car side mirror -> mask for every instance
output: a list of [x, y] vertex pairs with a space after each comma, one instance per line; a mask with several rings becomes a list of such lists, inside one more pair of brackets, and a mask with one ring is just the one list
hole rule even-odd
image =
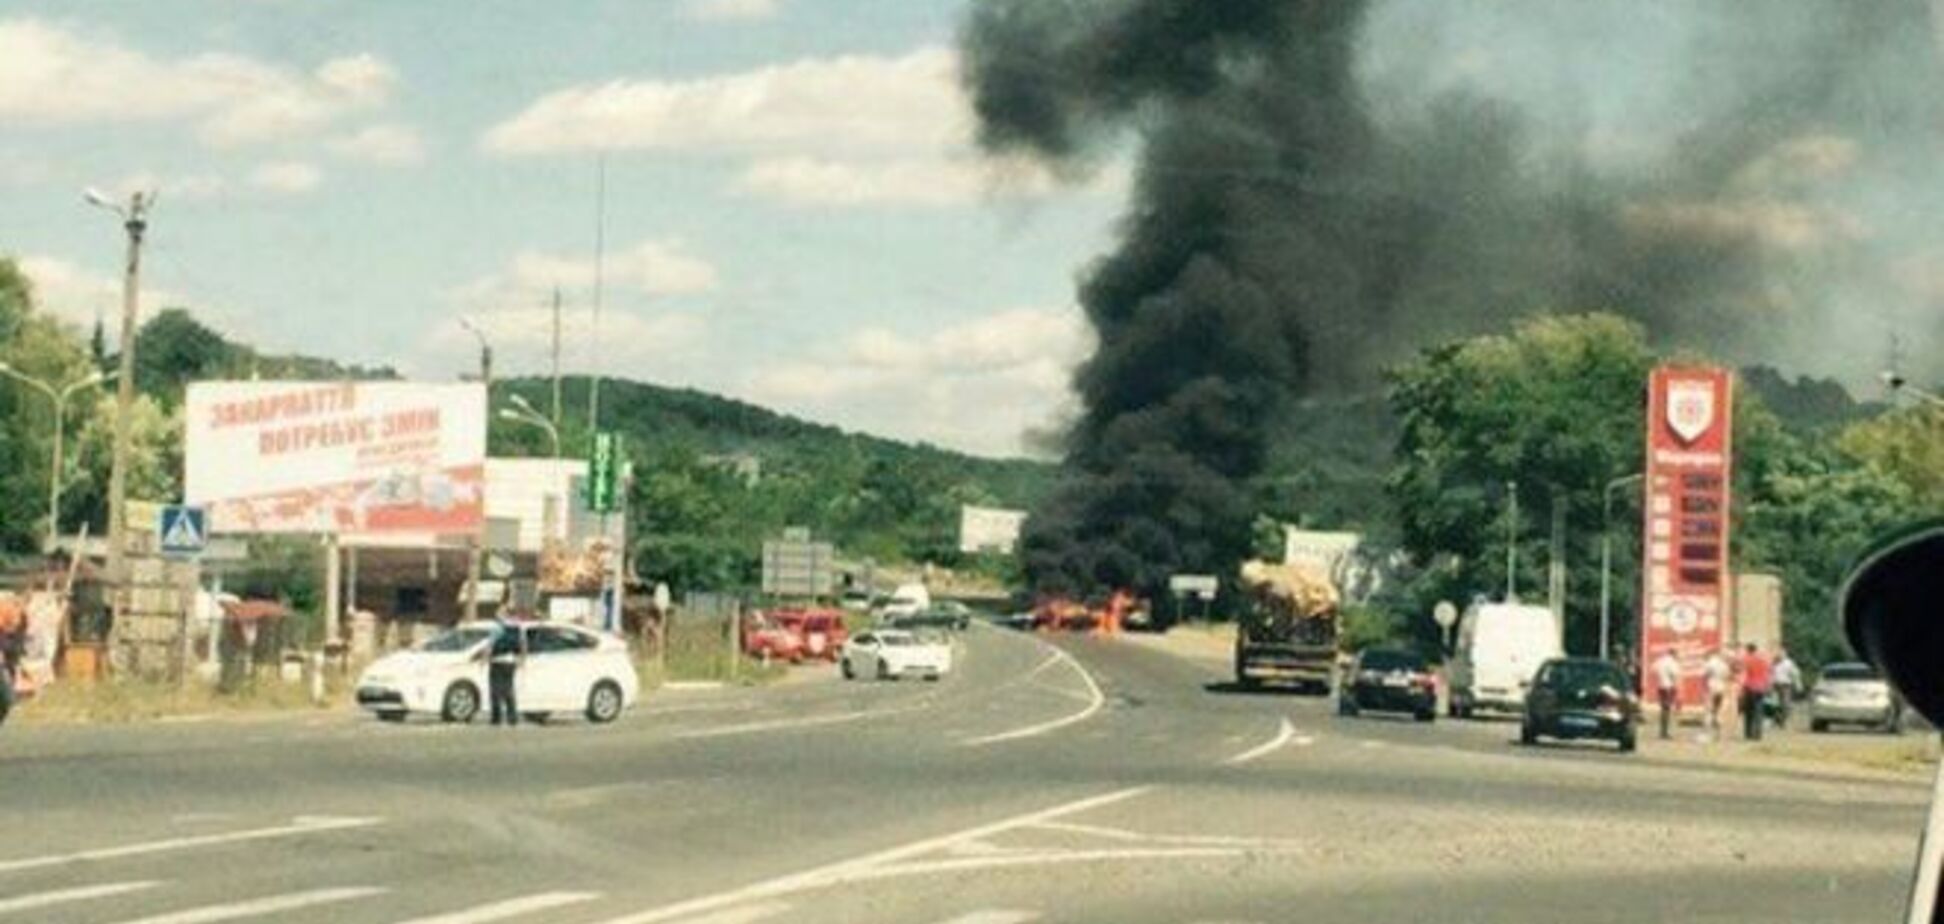
[[[1886, 537], [1864, 554], [1849, 576], [1840, 595], [1840, 617], [1853, 650], [1882, 671], [1894, 691], [1936, 727], [1944, 715], [1944, 611], [1944, 519], [1922, 523]], [[1939, 892], [1944, 878], [1944, 768], [1940, 768], [1935, 783], [1905, 921], [1944, 924]]]
[[1944, 521], [1931, 521], [1892, 535], [1867, 551], [1847, 580], [1841, 595], [1841, 616], [1850, 644], [1860, 656], [1876, 666], [1904, 699], [1936, 727], [1944, 727]]

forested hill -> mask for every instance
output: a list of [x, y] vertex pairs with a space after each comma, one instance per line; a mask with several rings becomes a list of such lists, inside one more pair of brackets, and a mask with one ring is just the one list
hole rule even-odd
[[[931, 475], [978, 485], [994, 504], [1028, 506], [1044, 492], [1054, 473], [1052, 464], [1024, 459], [995, 459], [970, 455], [921, 443], [907, 443], [808, 421], [739, 400], [688, 388], [674, 388], [618, 379], [602, 380], [599, 412], [603, 426], [622, 434], [631, 453], [646, 459], [684, 453], [728, 466], [739, 456], [756, 459], [766, 475], [842, 462], [878, 463], [920, 478]], [[569, 375], [562, 382], [563, 439], [572, 447], [585, 438], [589, 378]], [[501, 404], [516, 394], [542, 413], [551, 412], [552, 380], [528, 376], [494, 383]], [[494, 420], [494, 452], [540, 453], [548, 439], [539, 431]]]

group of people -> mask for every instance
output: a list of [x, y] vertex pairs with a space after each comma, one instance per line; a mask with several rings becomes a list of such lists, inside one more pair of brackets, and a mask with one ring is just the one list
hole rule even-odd
[[[1707, 728], [1718, 735], [1721, 725], [1721, 713], [1730, 693], [1739, 689], [1738, 705], [1745, 740], [1760, 740], [1767, 720], [1772, 717], [1778, 728], [1786, 728], [1792, 704], [1803, 688], [1800, 669], [1784, 649], [1777, 647], [1772, 658], [1752, 642], [1738, 658], [1718, 648], [1710, 652], [1701, 669], [1707, 692]], [[1678, 710], [1682, 666], [1672, 647], [1662, 649], [1651, 668], [1660, 711], [1659, 735], [1663, 740], [1670, 737], [1674, 711]]]

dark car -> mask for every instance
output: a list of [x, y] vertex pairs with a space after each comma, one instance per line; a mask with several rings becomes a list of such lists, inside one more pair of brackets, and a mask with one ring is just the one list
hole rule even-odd
[[1594, 738], [1614, 741], [1622, 752], [1634, 751], [1639, 706], [1627, 675], [1617, 664], [1594, 658], [1559, 658], [1546, 661], [1537, 671], [1528, 694], [1521, 732], [1521, 743], [1533, 744], [1541, 737], [1564, 739]]
[[952, 631], [963, 631], [969, 627], [970, 611], [962, 604], [947, 602], [934, 605], [913, 614], [894, 617], [889, 622], [890, 627], [902, 630], [914, 630], [924, 628]]
[[1365, 710], [1373, 711], [1410, 713], [1420, 722], [1434, 721], [1437, 709], [1436, 680], [1424, 658], [1412, 652], [1394, 649], [1368, 649], [1358, 655], [1347, 670], [1339, 687], [1338, 710], [1341, 715], [1354, 716]]

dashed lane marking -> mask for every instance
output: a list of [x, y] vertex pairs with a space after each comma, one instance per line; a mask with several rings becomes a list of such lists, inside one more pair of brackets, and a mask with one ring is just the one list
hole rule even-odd
[[1121, 802], [1149, 791], [1149, 787], [1133, 787], [1093, 796], [948, 834], [922, 840], [799, 872], [613, 919], [603, 924], [662, 924], [806, 890], [882, 876], [883, 868], [961, 843], [985, 839], [1006, 832]]
[[773, 902], [728, 909], [682, 920], [675, 924], [751, 924], [789, 911], [792, 906], [787, 903]]
[[1076, 660], [1064, 650], [1054, 647], [1054, 657], [1060, 659], [1076, 673], [1085, 685], [1088, 696], [1086, 704], [1080, 710], [1049, 721], [1007, 731], [965, 740], [961, 743], [970, 746], [980, 746], [1040, 736], [1088, 720], [1104, 706], [1106, 698], [1091, 674]]
[[1228, 758], [1225, 762], [1230, 765], [1241, 765], [1263, 757], [1289, 744], [1297, 735], [1297, 730], [1286, 716], [1280, 720], [1279, 730], [1270, 740]]
[[1034, 911], [990, 909], [973, 912], [950, 919], [941, 924], [1025, 924], [1041, 917], [1041, 913]]
[[278, 895], [238, 902], [206, 906], [125, 921], [120, 924], [208, 924], [245, 918], [274, 915], [320, 905], [336, 903], [383, 894], [386, 889], [370, 887], [347, 887], [315, 890]]
[[384, 819], [328, 816], [297, 816], [289, 825], [166, 839], [123, 846], [82, 851], [71, 853], [0, 861], [0, 873], [4, 873], [58, 866], [82, 862], [118, 859], [133, 856], [252, 841], [291, 837], [378, 825]]
[[153, 881], [135, 881], [131, 882], [111, 883], [24, 895], [0, 900], [0, 915], [39, 909], [55, 905], [115, 896], [152, 888], [160, 883]]
[[460, 911], [412, 919], [402, 924], [488, 924], [532, 913], [540, 912], [588, 901], [599, 897], [599, 893], [581, 892], [548, 892], [501, 901]]

